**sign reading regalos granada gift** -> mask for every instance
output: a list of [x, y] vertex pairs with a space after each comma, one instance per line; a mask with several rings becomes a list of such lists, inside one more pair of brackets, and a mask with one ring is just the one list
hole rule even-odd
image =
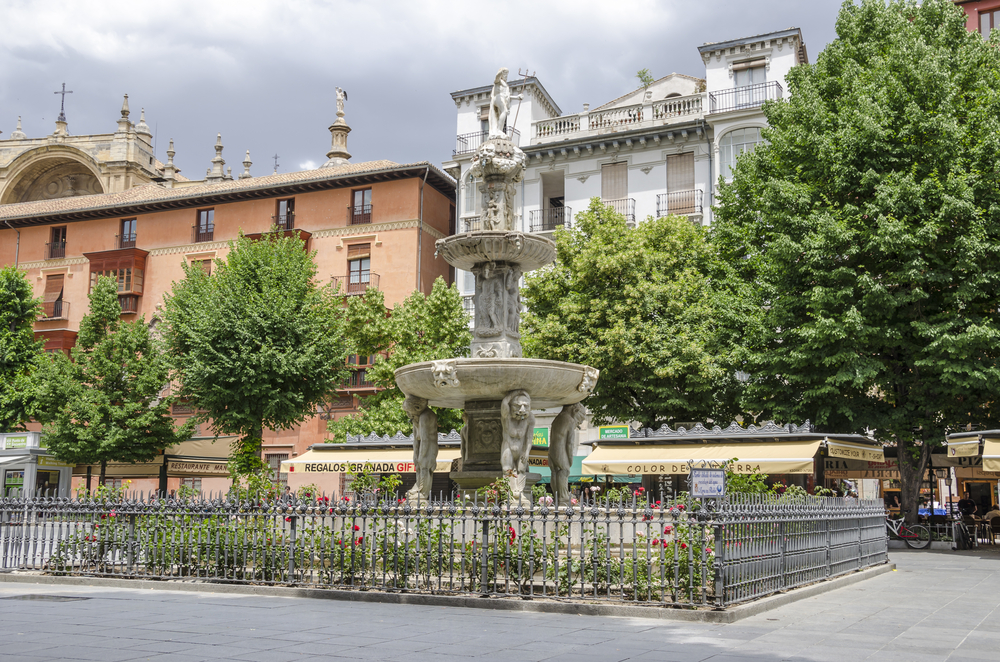
[[371, 473], [411, 473], [416, 471], [412, 461], [353, 462], [343, 461], [332, 461], [330, 462], [308, 462], [288, 465], [288, 472], [319, 473], [359, 473], [363, 471]]
[[599, 426], [599, 439], [629, 439], [629, 427], [626, 425], [617, 425], [613, 426]]

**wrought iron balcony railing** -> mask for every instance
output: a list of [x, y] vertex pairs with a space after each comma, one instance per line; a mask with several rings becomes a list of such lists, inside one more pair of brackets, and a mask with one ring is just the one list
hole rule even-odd
[[782, 98], [783, 90], [779, 82], [774, 81], [750, 85], [724, 90], [717, 91], [709, 93], [709, 113], [718, 113], [759, 107], [765, 101]]
[[534, 233], [543, 232], [552, 232], [558, 227], [563, 227], [567, 229], [571, 228], [571, 209], [568, 207], [559, 207], [540, 210], [534, 210], [529, 213], [530, 228], [530, 232]]
[[624, 216], [628, 224], [635, 225], [635, 199], [629, 198], [620, 198], [622, 199], [602, 200], [602, 204], [609, 206], [616, 212]]
[[475, 216], [473, 217], [468, 217], [460, 219], [460, 224], [462, 228], [462, 232], [472, 232], [482, 230], [481, 217], [479, 216]]
[[699, 189], [675, 191], [657, 195], [657, 218], [669, 215], [684, 215], [701, 214], [703, 210], [703, 191]]
[[194, 243], [199, 243], [213, 241], [214, 239], [214, 224], [210, 224], [206, 225], [194, 226]]
[[472, 294], [467, 296], [463, 296], [462, 300], [463, 310], [469, 315], [474, 317], [475, 313], [475, 308], [474, 297]]
[[39, 317], [39, 321], [52, 320], [63, 320], [69, 318], [70, 302], [61, 300], [50, 302], [46, 302], [42, 304], [42, 311]]
[[375, 388], [374, 383], [367, 379], [367, 368], [358, 368], [353, 371], [344, 386], [342, 390], [371, 389]]
[[136, 233], [116, 235], [116, 248], [118, 249], [135, 248], [137, 237]]
[[347, 209], [347, 221], [349, 225], [368, 224], [372, 222], [372, 204], [366, 204], [364, 205], [349, 205]]
[[[453, 151], [453, 155], [458, 155], [471, 153], [476, 151], [485, 141], [489, 132], [480, 131], [466, 134], [457, 135], [456, 140], [456, 147]], [[507, 136], [515, 145], [520, 146], [520, 132], [508, 126], [507, 132]]]
[[123, 314], [132, 314], [138, 312], [138, 307], [139, 295], [119, 295], [118, 300]]
[[48, 259], [60, 259], [65, 257], [66, 241], [61, 241], [59, 242], [50, 242], [46, 244], [47, 248], [46, 254]]
[[379, 287], [379, 275], [368, 271], [350, 273], [348, 276], [332, 276], [333, 283], [340, 294], [350, 296], [363, 294], [369, 289], [373, 289], [377, 290]]
[[283, 215], [276, 215], [272, 217], [274, 224], [280, 230], [289, 230], [294, 229], [294, 212], [290, 212]]

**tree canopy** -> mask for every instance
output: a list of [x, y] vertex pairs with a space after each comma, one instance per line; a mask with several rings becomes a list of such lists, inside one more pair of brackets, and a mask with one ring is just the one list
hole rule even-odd
[[258, 471], [263, 429], [288, 429], [309, 417], [346, 377], [346, 343], [343, 331], [343, 308], [328, 286], [317, 283], [314, 254], [304, 250], [304, 243], [297, 235], [285, 237], [274, 231], [255, 241], [242, 236], [229, 244], [229, 255], [216, 261], [214, 272], [209, 276], [200, 265], [185, 265], [185, 279], [173, 285], [173, 292], [164, 298], [165, 341], [180, 385], [180, 394], [202, 410], [198, 420], [208, 422], [218, 435], [239, 435], [232, 458], [239, 473]]
[[[454, 285], [450, 287], [439, 277], [428, 296], [416, 291], [390, 311], [386, 308], [382, 292], [370, 288], [363, 297], [352, 297], [348, 303], [346, 331], [354, 354], [375, 357], [375, 364], [366, 372], [366, 378], [381, 390], [362, 399], [359, 413], [331, 421], [328, 427], [336, 441], [346, 441], [345, 434], [393, 434], [397, 431], [410, 432], [412, 427], [409, 417], [401, 408], [404, 396], [395, 384], [394, 371], [406, 364], [468, 355], [470, 342], [469, 315], [463, 310], [461, 297]], [[443, 409], [438, 412], [439, 430], [444, 432], [462, 427], [460, 411]]]
[[526, 356], [587, 364], [601, 370], [600, 382], [586, 402], [595, 422], [637, 421], [650, 428], [675, 421], [725, 420], [735, 415], [739, 383], [734, 376], [740, 350], [733, 332], [745, 314], [740, 293], [731, 288], [727, 268], [701, 230], [683, 217], [650, 218], [630, 228], [624, 217], [594, 198], [588, 210], [575, 216], [573, 229], [556, 231], [557, 259], [554, 265], [528, 275], [523, 293], [527, 309], [522, 325], [522, 343]]
[[33, 289], [24, 272], [9, 265], [0, 269], [0, 431], [14, 431], [23, 429], [23, 424], [31, 417], [32, 391], [29, 378], [41, 349], [42, 343], [35, 341], [33, 329], [40, 310], [40, 302], [33, 297]]
[[795, 67], [788, 75], [789, 98], [763, 106], [770, 128], [763, 132], [767, 143], [739, 158], [731, 184], [720, 184], [716, 234], [724, 254], [756, 288], [762, 323], [751, 339], [747, 406], [784, 420], [809, 417], [828, 430], [859, 433], [871, 428], [879, 439], [899, 446], [904, 508], [914, 518], [919, 482], [932, 446], [941, 443], [946, 433], [971, 425], [996, 427], [1000, 382], [997, 296], [1000, 271], [1000, 31], [986, 44], [980, 35], [966, 32], [964, 13], [948, 0], [900, 1], [865, 0], [859, 4], [845, 2], [837, 22], [837, 37], [819, 56], [815, 64]]
[[59, 351], [42, 359], [37, 374], [37, 417], [44, 425], [43, 430], [49, 451], [63, 461], [75, 464], [100, 463], [102, 484], [107, 462], [140, 462], [152, 460], [165, 449], [190, 437], [193, 422], [176, 428], [170, 414], [171, 397], [161, 393], [169, 383], [169, 368], [164, 356], [155, 346], [144, 321], [121, 322], [116, 280], [101, 276], [90, 295], [90, 311], [81, 322], [77, 345], [71, 351], [72, 361]]

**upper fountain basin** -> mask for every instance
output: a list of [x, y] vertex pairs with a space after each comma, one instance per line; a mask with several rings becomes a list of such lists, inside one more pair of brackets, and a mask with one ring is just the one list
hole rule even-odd
[[400, 389], [407, 395], [425, 398], [433, 407], [462, 408], [466, 402], [501, 400], [512, 390], [523, 389], [529, 393], [532, 409], [541, 409], [576, 403], [590, 395], [598, 379], [599, 371], [588, 366], [551, 360], [516, 358], [456, 358], [447, 360], [423, 362], [404, 366], [395, 371], [395, 380]]
[[506, 262], [518, 264], [523, 272], [532, 271], [554, 261], [556, 254], [556, 246], [554, 242], [544, 237], [529, 233], [498, 231], [476, 231], [447, 237], [436, 242], [436, 252], [451, 265], [461, 270], [470, 271], [474, 265], [489, 262]]

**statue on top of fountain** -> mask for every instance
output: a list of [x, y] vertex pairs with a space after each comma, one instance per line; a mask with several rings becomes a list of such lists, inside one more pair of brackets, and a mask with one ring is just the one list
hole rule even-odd
[[474, 155], [471, 172], [474, 177], [480, 180], [479, 188], [486, 200], [482, 221], [482, 230], [515, 232], [514, 208], [515, 185], [522, 180], [526, 161], [524, 153], [508, 138], [506, 126], [510, 108], [511, 95], [506, 81], [508, 73], [507, 68], [501, 68], [495, 77], [489, 109], [489, 129], [487, 138]]

